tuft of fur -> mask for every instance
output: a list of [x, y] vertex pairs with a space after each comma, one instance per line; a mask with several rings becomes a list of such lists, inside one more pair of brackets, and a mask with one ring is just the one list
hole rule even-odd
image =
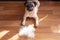
[[20, 36], [26, 36], [30, 38], [34, 38], [35, 36], [35, 32], [34, 34], [35, 29], [34, 29], [33, 25], [29, 25], [27, 26], [22, 26], [22, 28], [20, 28], [19, 33]]

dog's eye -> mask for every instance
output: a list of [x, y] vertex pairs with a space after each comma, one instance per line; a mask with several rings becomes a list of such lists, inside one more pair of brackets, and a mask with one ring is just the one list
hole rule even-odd
[[37, 3], [35, 2], [33, 2], [35, 5], [36, 7]]

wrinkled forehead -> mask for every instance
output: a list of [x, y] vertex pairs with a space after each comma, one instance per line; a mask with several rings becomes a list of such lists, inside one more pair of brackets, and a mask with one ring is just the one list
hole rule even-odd
[[26, 5], [34, 5], [34, 3], [32, 1], [28, 1]]

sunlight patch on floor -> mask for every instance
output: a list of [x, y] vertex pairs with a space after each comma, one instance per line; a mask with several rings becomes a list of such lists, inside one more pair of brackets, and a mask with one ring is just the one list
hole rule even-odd
[[53, 25], [52, 27], [51, 25], [52, 32], [55, 33], [60, 33], [60, 25]]
[[4, 30], [0, 32], [0, 39], [4, 36], [9, 32], [8, 30]]
[[17, 34], [8, 39], [9, 40], [18, 40], [19, 36], [18, 33]]

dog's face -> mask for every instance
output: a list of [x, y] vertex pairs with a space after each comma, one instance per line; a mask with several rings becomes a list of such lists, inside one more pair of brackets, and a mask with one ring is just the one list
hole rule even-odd
[[26, 1], [25, 4], [24, 4], [28, 11], [33, 11], [33, 10], [37, 3], [32, 1]]

